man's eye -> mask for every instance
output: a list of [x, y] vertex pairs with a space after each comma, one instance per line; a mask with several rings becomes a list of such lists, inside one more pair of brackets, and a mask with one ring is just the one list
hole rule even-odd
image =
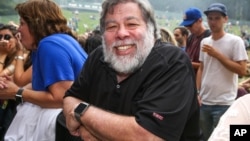
[[131, 27], [138, 26], [138, 24], [131, 23], [127, 25]]
[[114, 25], [112, 26], [108, 26], [107, 25], [106, 30], [113, 30], [117, 28], [118, 27]]

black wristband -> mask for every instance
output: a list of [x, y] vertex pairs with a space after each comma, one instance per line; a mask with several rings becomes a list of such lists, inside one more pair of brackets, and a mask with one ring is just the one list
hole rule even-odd
[[16, 101], [19, 105], [20, 103], [23, 104], [23, 99], [22, 94], [24, 89], [23, 88], [19, 88], [19, 89], [16, 94], [15, 96], [16, 100]]

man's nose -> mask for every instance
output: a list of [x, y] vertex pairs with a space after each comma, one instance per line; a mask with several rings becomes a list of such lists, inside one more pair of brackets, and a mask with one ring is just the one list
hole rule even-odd
[[118, 30], [117, 31], [117, 37], [122, 39], [128, 36], [129, 36], [129, 32], [126, 28], [125, 26], [120, 26]]

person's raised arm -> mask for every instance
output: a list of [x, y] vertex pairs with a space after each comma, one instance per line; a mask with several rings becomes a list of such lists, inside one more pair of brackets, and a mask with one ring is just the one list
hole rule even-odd
[[15, 71], [13, 77], [15, 83], [19, 86], [24, 86], [31, 82], [32, 78], [32, 66], [30, 66], [25, 72], [23, 69], [23, 65], [24, 64], [18, 63], [22, 61], [18, 61], [17, 60], [16, 65]]
[[247, 60], [238, 61], [234, 61], [225, 56], [216, 49], [213, 47], [208, 45], [204, 45], [204, 47], [202, 49], [203, 51], [208, 53], [211, 56], [217, 59], [221, 62], [223, 66], [227, 68], [229, 70], [233, 72], [239, 74], [237, 75], [243, 76], [247, 74]]

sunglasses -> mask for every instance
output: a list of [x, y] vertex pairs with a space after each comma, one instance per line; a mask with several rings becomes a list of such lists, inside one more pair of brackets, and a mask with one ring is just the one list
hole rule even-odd
[[9, 40], [13, 37], [9, 34], [4, 34], [6, 35], [0, 34], [0, 41], [3, 37], [4, 40]]

